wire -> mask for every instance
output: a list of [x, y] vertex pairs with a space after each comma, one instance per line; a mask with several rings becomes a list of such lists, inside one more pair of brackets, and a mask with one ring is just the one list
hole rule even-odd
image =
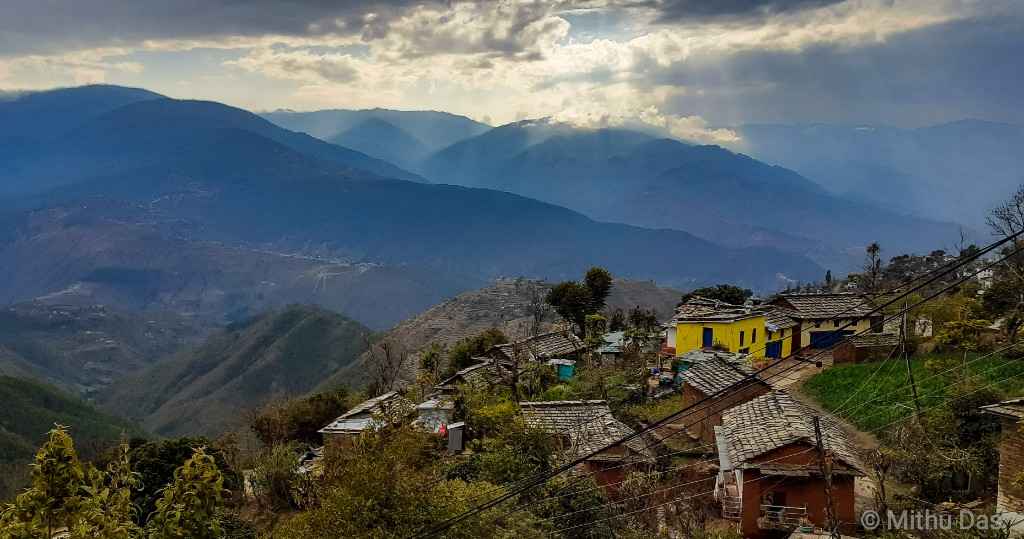
[[[733, 386], [730, 386], [656, 422], [638, 432], [635, 432], [601, 448], [596, 449], [585, 455], [557, 467], [552, 471], [522, 484], [506, 493], [446, 520], [422, 532], [416, 534], [412, 537], [426, 537], [445, 530], [472, 515], [495, 506], [531, 488], [538, 486], [553, 477], [569, 470], [592, 457], [620, 444], [625, 443], [661, 426], [698, 405], [719, 397]], [[939, 279], [943, 275], [959, 266], [964, 265], [1005, 243], [1011, 241], [1024, 232], [1021, 231], [991, 244], [970, 257], [959, 260], [949, 268], [883, 304], [869, 311], [867, 315], [877, 312]], [[985, 266], [971, 274], [966, 275], [914, 305], [916, 307], [961, 284], [968, 279], [1023, 250], [1023, 246], [990, 264]], [[753, 373], [736, 384], [756, 379], [758, 375], [775, 366], [794, 354], [790, 355]], [[817, 353], [811, 359], [820, 355], [857, 334], [857, 333], [836, 341], [828, 348]], [[795, 364], [785, 368], [774, 374], [779, 375], [793, 368]], [[899, 314], [908, 313], [911, 307], [905, 307]], [[851, 327], [853, 321], [844, 325], [841, 329]]]

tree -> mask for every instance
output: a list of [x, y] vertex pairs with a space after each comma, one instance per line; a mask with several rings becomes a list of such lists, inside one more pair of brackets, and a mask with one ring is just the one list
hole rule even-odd
[[403, 345], [389, 340], [385, 340], [370, 347], [370, 354], [369, 367], [371, 379], [367, 387], [367, 393], [370, 398], [395, 390], [395, 386], [407, 364], [409, 355]]
[[[1009, 257], [998, 265], [992, 288], [987, 296], [986, 307], [991, 308], [993, 313], [1007, 318], [1007, 337], [1014, 341], [1024, 315], [1024, 255], [1012, 252], [1024, 244], [1019, 236], [1002, 249], [1002, 255]], [[991, 211], [987, 221], [992, 232], [998, 237], [1005, 239], [1021, 233], [1024, 229], [1024, 186], [1020, 186], [1008, 201]]]
[[492, 327], [473, 337], [469, 337], [461, 340], [451, 347], [448, 353], [448, 364], [446, 373], [450, 375], [464, 368], [471, 366], [474, 362], [474, 358], [483, 355], [494, 346], [507, 343], [508, 339], [500, 329]]
[[549, 291], [546, 300], [562, 318], [573, 325], [577, 334], [581, 334], [585, 328], [585, 320], [590, 311], [592, 300], [590, 293], [586, 286], [573, 281], [567, 281], [557, 285]]
[[173, 483], [164, 490], [161, 497], [156, 503], [156, 512], [150, 519], [147, 529], [147, 538], [152, 539], [216, 539], [224, 536], [218, 513], [223, 503], [224, 488], [224, 479], [213, 457], [202, 448], [197, 448], [190, 459], [175, 471]]
[[620, 308], [616, 308], [611, 314], [608, 325], [608, 330], [613, 332], [618, 331], [622, 331], [626, 329], [626, 317], [624, 311]]
[[682, 298], [681, 303], [685, 303], [694, 297], [716, 300], [735, 305], [742, 305], [753, 296], [753, 291], [729, 284], [720, 284], [713, 287], [698, 288], [686, 294]]
[[881, 252], [881, 246], [876, 242], [873, 242], [865, 248], [866, 257], [863, 269], [864, 282], [866, 291], [870, 292], [874, 292], [879, 288], [882, 271]]
[[585, 336], [587, 315], [596, 314], [604, 307], [613, 284], [612, 275], [605, 269], [598, 267], [592, 267], [586, 274], [582, 283], [575, 281], [565, 281], [554, 286], [547, 294], [546, 300], [564, 320], [572, 324], [577, 335]]
[[[257, 413], [250, 423], [250, 427], [262, 443], [269, 446], [289, 442], [297, 442], [308, 445], [319, 445], [322, 441], [322, 437], [318, 431], [326, 424], [346, 411], [351, 407], [351, 398], [347, 389], [341, 388], [332, 391], [318, 393], [310, 396], [273, 402], [267, 404]], [[175, 465], [180, 465], [183, 459]], [[200, 443], [193, 446], [205, 445]]]
[[831, 270], [827, 270], [825, 276], [825, 285], [828, 290], [831, 291], [833, 283], [833, 278]]
[[590, 309], [589, 313], [595, 313], [603, 309], [613, 284], [613, 277], [605, 268], [593, 267], [586, 274], [584, 280], [584, 284], [588, 291], [590, 296]]

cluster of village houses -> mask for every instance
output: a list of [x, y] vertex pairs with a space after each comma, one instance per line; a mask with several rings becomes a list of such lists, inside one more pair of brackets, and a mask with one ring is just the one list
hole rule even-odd
[[[630, 471], [650, 469], [670, 437], [683, 437], [717, 455], [717, 464], [706, 472], [724, 519], [733, 521], [745, 538], [824, 529], [835, 521], [846, 534], [856, 531], [855, 485], [868, 471], [859, 456], [861, 450], [836, 419], [795, 398], [775, 376], [800, 361], [819, 369], [837, 363], [886, 359], [900, 343], [900, 335], [888, 332], [867, 297], [850, 293], [781, 294], [766, 304], [742, 306], [696, 297], [680, 305], [665, 326], [658, 364], [650, 366], [652, 374], [664, 384], [667, 370], [669, 388], [652, 391], [652, 396], [682, 395], [682, 408], [693, 410], [623, 444], [611, 445], [636, 431], [614, 417], [606, 400], [520, 402], [520, 410], [526, 425], [552, 435], [565, 461], [612, 446], [587, 458], [577, 471], [591, 475], [611, 493]], [[625, 338], [621, 332], [608, 335], [604, 346], [590, 352], [579, 338], [567, 331], [557, 331], [494, 347], [473, 365], [440, 382], [426, 401], [412, 404], [398, 391], [382, 394], [349, 410], [321, 430], [328, 450], [340, 450], [373, 425], [381, 413], [404, 409], [419, 427], [447, 438], [448, 452], [459, 455], [466, 446], [467, 426], [455, 416], [454, 396], [462, 384], [483, 388], [507, 383], [511, 362], [523, 360], [553, 364], [562, 380], [572, 378], [576, 362], [596, 354], [605, 361], [622, 353]], [[1024, 469], [1024, 437], [1019, 426], [1024, 418], [1024, 399], [988, 407], [984, 410], [1006, 420], [999, 480], [998, 511], [1024, 515], [1024, 493], [1015, 480]]]

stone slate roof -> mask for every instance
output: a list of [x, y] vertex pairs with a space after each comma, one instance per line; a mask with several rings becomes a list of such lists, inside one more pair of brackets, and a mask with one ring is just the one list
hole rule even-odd
[[681, 360], [689, 362], [693, 365], [683, 373], [683, 381], [707, 396], [713, 395], [731, 386], [740, 382], [756, 371], [747, 361], [745, 355], [714, 350], [699, 350], [690, 352], [681, 356]]
[[891, 333], [866, 333], [849, 337], [849, 341], [854, 347], [859, 348], [888, 347], [897, 346], [901, 343], [898, 335]]
[[852, 293], [808, 293], [806, 294], [780, 294], [773, 303], [793, 310], [798, 318], [807, 319], [819, 319], [852, 318], [868, 316], [874, 308], [874, 304], [864, 295]]
[[[519, 402], [525, 423], [530, 427], [547, 433], [566, 437], [571, 445], [565, 456], [570, 457], [582, 456], [618, 440], [635, 432], [613, 416], [605, 400], [587, 400], [585, 401], [563, 401]], [[653, 456], [653, 452], [641, 436], [625, 443], [626, 447], [632, 452], [643, 457]], [[594, 458], [600, 460], [606, 455], [599, 455]]]
[[677, 307], [675, 313], [675, 318], [690, 318], [703, 316], [714, 313], [719, 311], [742, 308], [742, 306], [731, 304], [723, 301], [694, 296]]
[[1006, 401], [992, 405], [982, 406], [981, 409], [986, 412], [1006, 418], [1020, 420], [1024, 419], [1024, 398], [1020, 398]]
[[473, 358], [479, 362], [460, 370], [448, 378], [442, 381], [435, 386], [436, 390], [454, 389], [458, 384], [463, 383], [476, 387], [484, 387], [499, 382], [502, 377], [505, 373], [505, 369], [501, 364], [495, 365], [495, 360], [488, 358]]
[[797, 443], [814, 447], [816, 440], [813, 418], [817, 414], [820, 419], [824, 447], [840, 461], [857, 472], [862, 473], [865, 468], [861, 463], [855, 446], [836, 419], [798, 401], [784, 391], [773, 391], [726, 411], [723, 415], [722, 426], [716, 429], [716, 435], [721, 438], [720, 443], [728, 452], [728, 462], [739, 468], [760, 468], [754, 459], [776, 449]]
[[373, 415], [382, 411], [389, 406], [395, 406], [412, 407], [412, 403], [402, 396], [395, 390], [363, 402], [341, 415], [319, 431], [320, 433], [331, 434], [359, 432], [369, 427], [373, 422]]
[[796, 318], [798, 316], [796, 312], [783, 307], [774, 306], [766, 306], [766, 328], [770, 331], [777, 331], [790, 328], [795, 327], [799, 324]]
[[515, 360], [515, 345], [519, 346], [521, 354], [531, 361], [542, 360], [571, 355], [585, 350], [585, 344], [571, 332], [563, 330], [545, 333], [519, 341], [514, 344], [510, 343], [495, 346], [492, 350], [496, 351], [509, 360]]

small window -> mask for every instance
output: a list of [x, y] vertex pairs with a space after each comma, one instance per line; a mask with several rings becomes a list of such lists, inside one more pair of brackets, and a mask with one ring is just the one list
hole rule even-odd
[[815, 321], [815, 328], [820, 328], [821, 326], [821, 321], [819, 320], [820, 321]]
[[767, 339], [770, 341], [773, 337], [773, 331], [769, 330], [767, 330]]
[[741, 330], [739, 333], [739, 342], [740, 346], [744, 346], [745, 342], [745, 332]]
[[756, 344], [757, 340], [757, 329], [753, 327], [751, 335], [751, 344]]

